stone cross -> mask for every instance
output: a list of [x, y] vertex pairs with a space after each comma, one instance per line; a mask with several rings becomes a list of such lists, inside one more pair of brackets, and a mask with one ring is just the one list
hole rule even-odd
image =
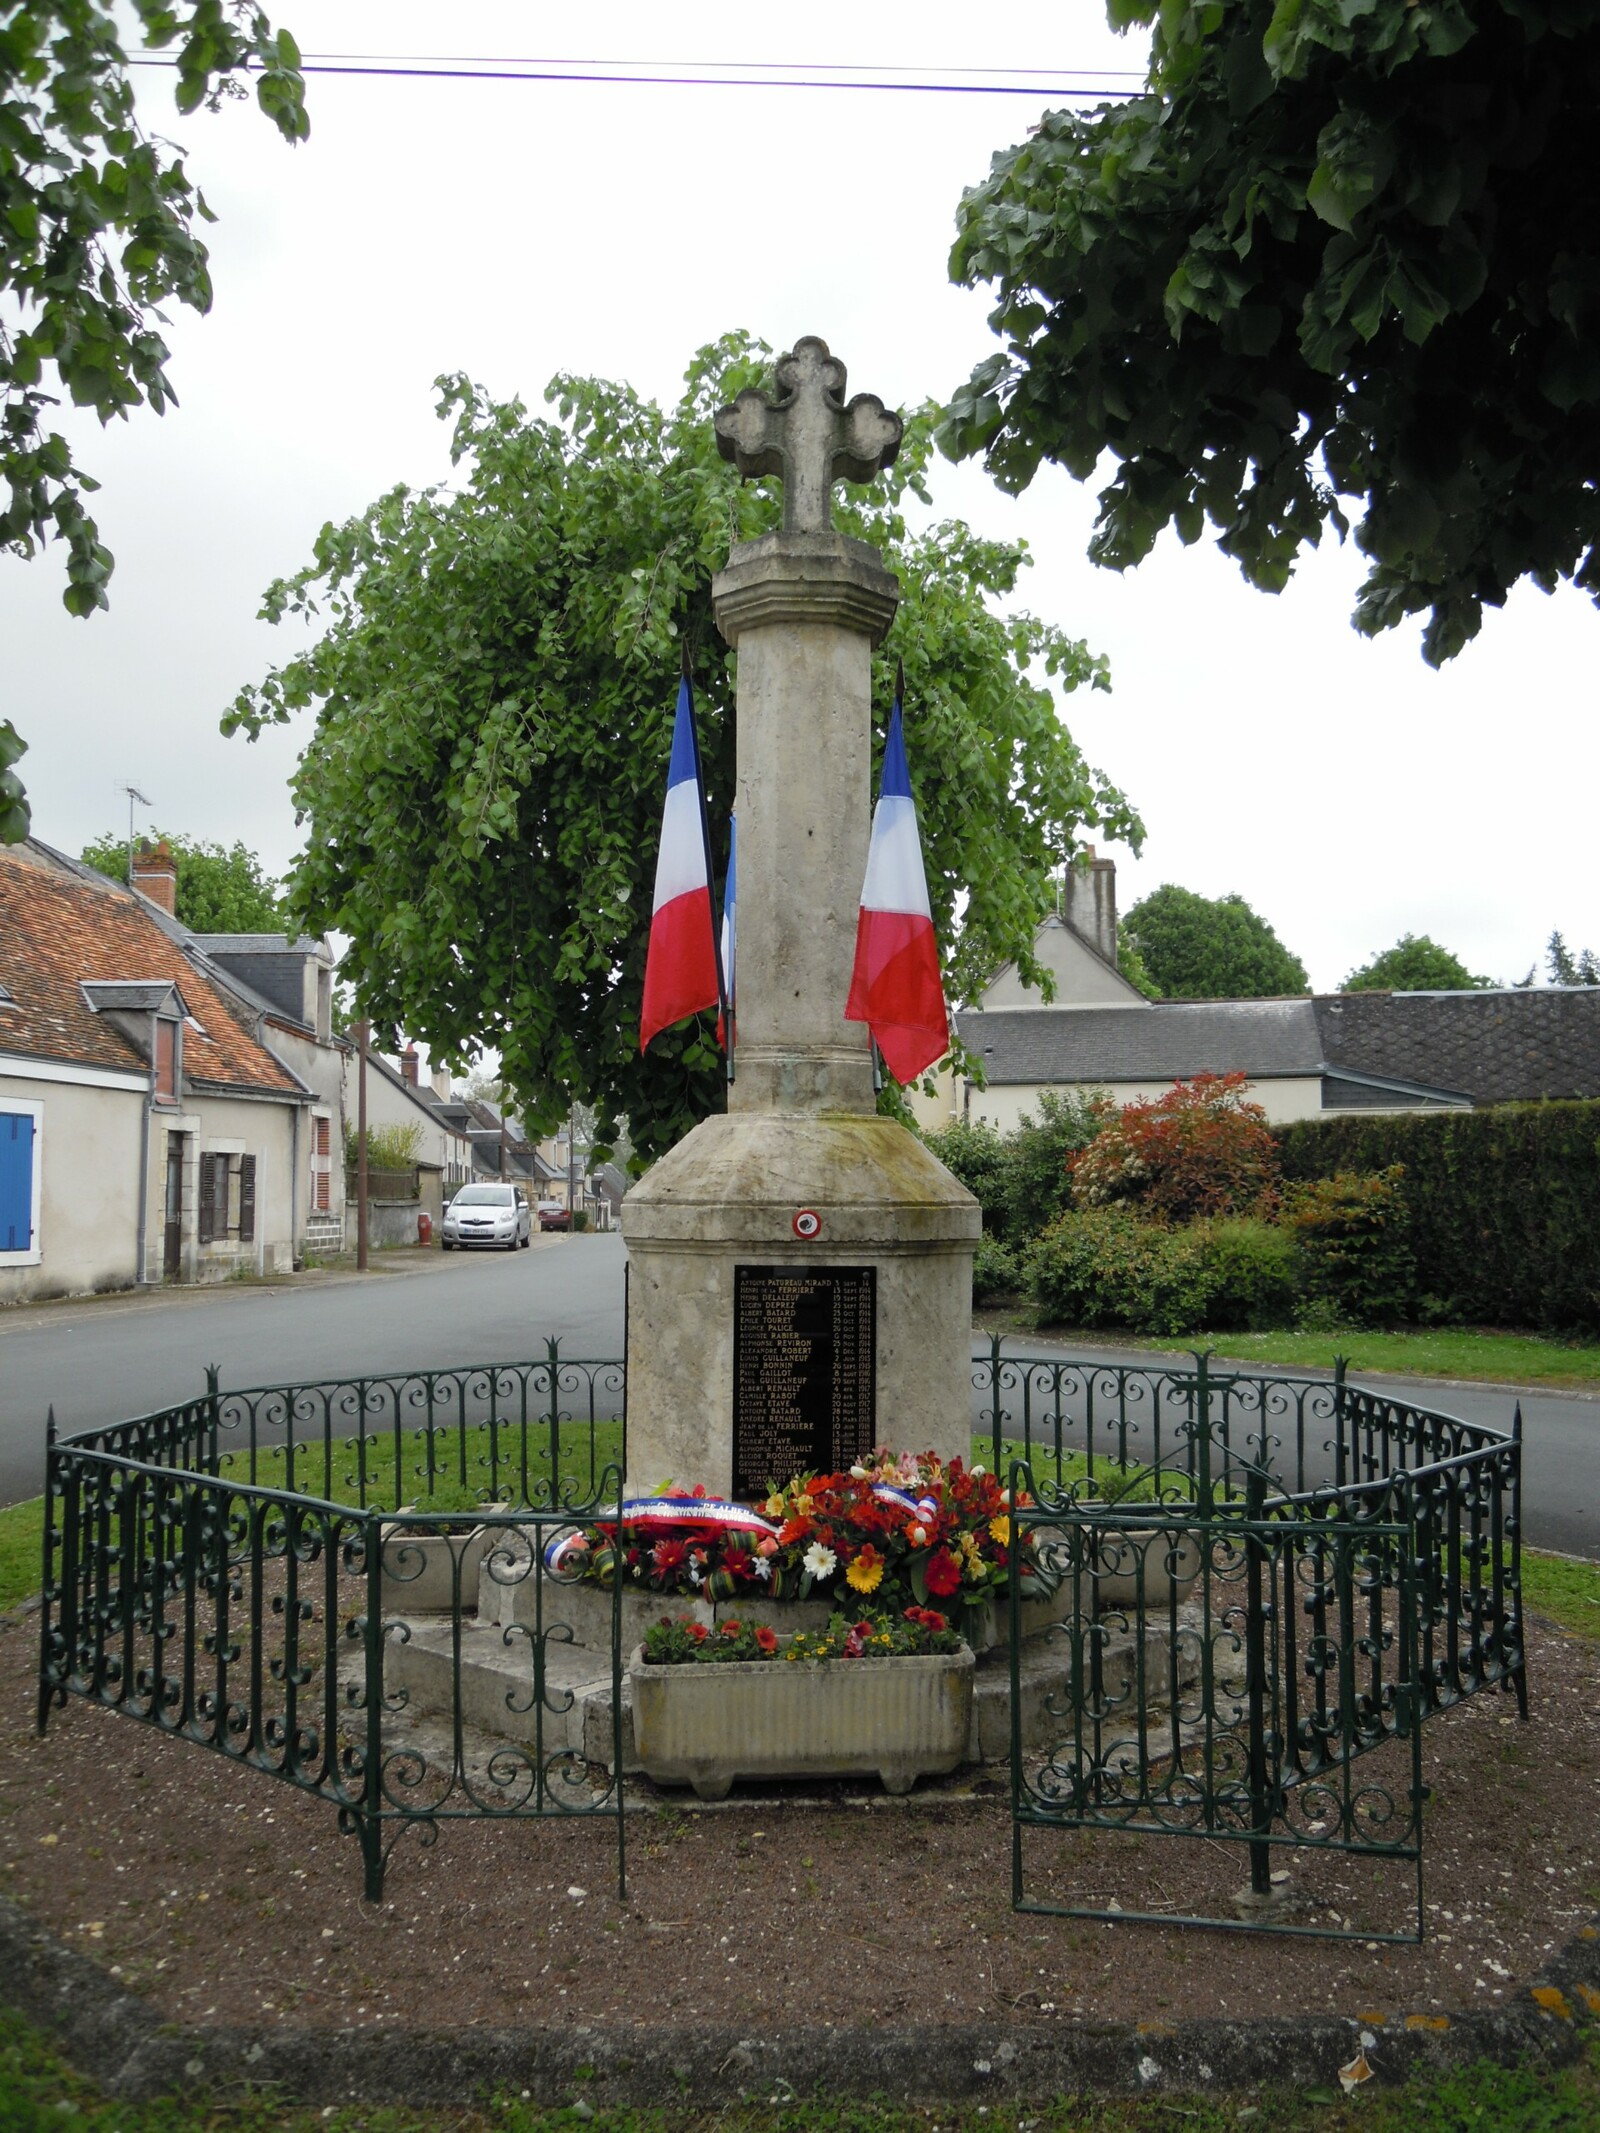
[[755, 388], [747, 388], [715, 415], [715, 430], [720, 456], [737, 465], [744, 478], [776, 474], [784, 481], [784, 533], [825, 533], [831, 530], [831, 486], [837, 479], [866, 483], [895, 460], [903, 435], [903, 422], [874, 395], [860, 394], [843, 404], [846, 369], [820, 338], [807, 336], [775, 366], [780, 397], [770, 404]]

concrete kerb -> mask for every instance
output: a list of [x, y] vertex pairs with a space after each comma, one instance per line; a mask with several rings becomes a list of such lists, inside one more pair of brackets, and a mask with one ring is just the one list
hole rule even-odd
[[73, 2065], [115, 2096], [140, 2101], [173, 2091], [271, 2089], [285, 2102], [324, 2106], [352, 2102], [458, 2106], [465, 2095], [515, 2089], [548, 2106], [584, 2097], [596, 2105], [727, 2105], [740, 2101], [789, 2101], [809, 2095], [938, 2103], [985, 2099], [1033, 2100], [1082, 2092], [1125, 2094], [1227, 2093], [1337, 2084], [1338, 2070], [1363, 2052], [1380, 2084], [1481, 2061], [1571, 2064], [1582, 2050], [1582, 2031], [1600, 2021], [1600, 1925], [1583, 1928], [1544, 1973], [1503, 2010], [1393, 2017], [1380, 2026], [1336, 2017], [1008, 2026], [995, 2023], [867, 2028], [794, 2028], [753, 2036], [723, 2025], [487, 2029], [429, 2033], [272, 2027], [205, 2028], [167, 2023], [82, 1954], [66, 1949], [16, 1905], [0, 1898], [0, 1968], [14, 2009], [52, 2035]]

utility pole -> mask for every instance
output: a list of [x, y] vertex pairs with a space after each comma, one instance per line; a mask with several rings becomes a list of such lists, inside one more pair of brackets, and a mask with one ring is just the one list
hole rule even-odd
[[576, 1105], [575, 1100], [569, 1108], [568, 1133], [569, 1154], [568, 1159], [568, 1207], [574, 1223], [577, 1211], [576, 1182], [577, 1171], [576, 1150]]
[[367, 1067], [371, 1023], [363, 1018], [356, 1026], [359, 1059], [358, 1076], [357, 1226], [357, 1268], [366, 1272], [369, 1264], [368, 1082]]

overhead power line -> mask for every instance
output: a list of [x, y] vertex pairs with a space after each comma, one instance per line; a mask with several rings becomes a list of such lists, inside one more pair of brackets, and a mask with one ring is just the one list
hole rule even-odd
[[[806, 64], [471, 58], [307, 54], [300, 59], [300, 72], [364, 77], [582, 83], [626, 85], [850, 90], [891, 93], [1025, 96], [1035, 100], [1110, 101], [1136, 93], [1144, 76], [1131, 70], [948, 69], [937, 75], [908, 68], [882, 67], [863, 72], [828, 63]], [[176, 61], [159, 55], [130, 55], [129, 65], [172, 68]]]

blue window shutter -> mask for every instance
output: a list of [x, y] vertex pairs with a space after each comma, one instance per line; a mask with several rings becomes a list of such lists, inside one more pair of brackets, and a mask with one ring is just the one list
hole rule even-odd
[[24, 1251], [31, 1247], [34, 1121], [31, 1115], [0, 1112], [0, 1251]]

